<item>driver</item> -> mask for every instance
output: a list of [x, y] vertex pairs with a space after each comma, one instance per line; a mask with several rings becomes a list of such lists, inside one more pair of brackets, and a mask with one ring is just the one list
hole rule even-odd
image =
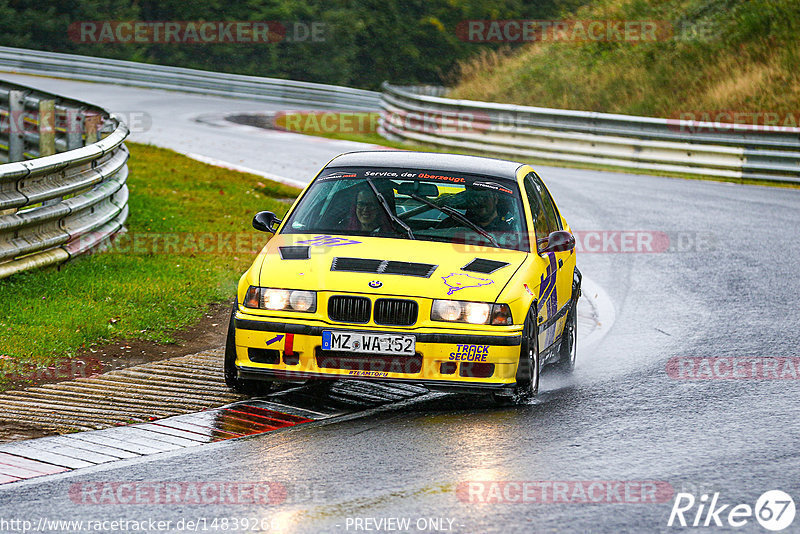
[[467, 195], [466, 210], [465, 215], [468, 219], [484, 229], [488, 231], [501, 231], [508, 230], [510, 224], [498, 214], [498, 206], [499, 200], [497, 192], [490, 190], [468, 190]]

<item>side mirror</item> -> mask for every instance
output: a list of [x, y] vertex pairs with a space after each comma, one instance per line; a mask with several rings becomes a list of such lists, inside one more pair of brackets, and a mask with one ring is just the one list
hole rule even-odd
[[256, 214], [253, 219], [252, 224], [254, 228], [260, 231], [274, 233], [275, 229], [272, 225], [279, 225], [281, 222], [272, 211], [263, 211]]
[[554, 231], [548, 236], [547, 243], [547, 247], [541, 253], [558, 252], [565, 252], [574, 249], [575, 245], [575, 238], [571, 233], [564, 231]]

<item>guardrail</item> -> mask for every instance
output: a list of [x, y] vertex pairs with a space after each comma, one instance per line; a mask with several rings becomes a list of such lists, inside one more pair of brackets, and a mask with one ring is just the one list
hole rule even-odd
[[282, 102], [338, 109], [361, 110], [378, 110], [380, 103], [380, 93], [347, 87], [279, 79], [221, 73], [161, 65], [6, 47], [0, 47], [0, 67], [23, 73], [61, 75], [71, 79], [84, 80], [215, 95], [270, 102]]
[[510, 105], [443, 98], [441, 92], [428, 88], [394, 86], [385, 82], [381, 99], [382, 115], [379, 132], [387, 138], [518, 158], [529, 158], [581, 164], [593, 164], [649, 171], [664, 171], [726, 178], [800, 182], [800, 128], [782, 128], [778, 131], [748, 125], [711, 123]]
[[101, 244], [122, 228], [128, 214], [127, 164], [128, 152], [123, 143], [129, 132], [125, 124], [98, 107], [21, 86], [0, 81], [0, 279], [30, 269], [64, 262]]

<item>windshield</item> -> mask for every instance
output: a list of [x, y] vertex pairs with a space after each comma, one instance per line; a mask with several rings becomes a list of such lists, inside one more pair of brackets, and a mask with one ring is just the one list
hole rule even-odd
[[465, 243], [516, 250], [528, 251], [527, 231], [518, 186], [513, 180], [430, 170], [356, 168], [352, 169], [328, 169], [314, 182], [293, 211], [281, 233], [322, 233], [332, 235], [366, 235], [390, 238]]

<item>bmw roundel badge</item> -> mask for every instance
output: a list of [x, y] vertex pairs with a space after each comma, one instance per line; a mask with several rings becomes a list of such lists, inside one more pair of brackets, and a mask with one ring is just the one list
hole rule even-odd
[[378, 288], [382, 287], [382, 282], [381, 282], [377, 280], [374, 280], [369, 282], [369, 286], [372, 288]]

